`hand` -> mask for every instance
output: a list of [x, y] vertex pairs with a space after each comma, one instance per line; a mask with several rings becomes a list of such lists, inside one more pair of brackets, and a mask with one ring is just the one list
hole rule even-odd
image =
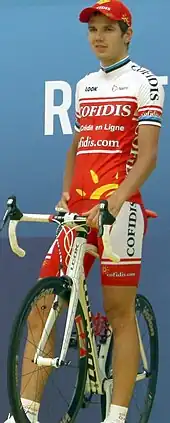
[[[95, 206], [87, 212], [82, 214], [84, 215], [82, 216], [87, 216], [87, 225], [91, 227], [92, 228], [98, 228], [99, 209], [99, 204]], [[124, 203], [120, 201], [116, 195], [116, 193], [114, 193], [109, 197], [108, 202], [108, 211], [116, 218], [123, 204]]]
[[118, 195], [117, 192], [114, 192], [108, 199], [108, 209], [111, 214], [116, 218], [119, 213], [124, 201], [121, 200]]
[[56, 209], [61, 208], [67, 211], [69, 211], [68, 206], [67, 204], [70, 198], [70, 196], [68, 192], [63, 192], [60, 200], [56, 206], [55, 205], [55, 210], [58, 210]]
[[92, 228], [98, 228], [99, 209], [99, 204], [95, 206], [87, 212], [82, 214], [84, 215], [82, 216], [86, 216], [87, 218], [87, 225], [91, 227]]

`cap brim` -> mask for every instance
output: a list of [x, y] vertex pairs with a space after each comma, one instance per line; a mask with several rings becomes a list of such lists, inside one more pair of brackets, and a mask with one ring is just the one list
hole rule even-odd
[[88, 7], [90, 8], [86, 8], [83, 10], [82, 11], [79, 16], [79, 18], [80, 22], [84, 23], [88, 23], [91, 16], [96, 10], [96, 8], [92, 7]]

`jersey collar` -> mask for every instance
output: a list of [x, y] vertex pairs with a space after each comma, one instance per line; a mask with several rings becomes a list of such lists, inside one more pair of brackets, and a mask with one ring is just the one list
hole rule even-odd
[[100, 66], [101, 70], [107, 74], [109, 73], [117, 70], [128, 64], [131, 61], [128, 55], [127, 57], [114, 64], [107, 67], [102, 66], [102, 65]]

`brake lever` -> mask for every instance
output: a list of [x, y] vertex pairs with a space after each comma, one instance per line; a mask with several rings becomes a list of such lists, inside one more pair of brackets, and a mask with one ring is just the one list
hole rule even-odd
[[108, 202], [107, 200], [103, 200], [100, 202], [99, 209], [99, 210], [98, 229], [98, 236], [101, 237], [103, 236], [104, 229], [104, 225], [112, 225], [116, 220], [116, 218], [109, 212], [108, 207]]
[[120, 257], [116, 254], [114, 252], [110, 243], [110, 235], [109, 237], [110, 231], [110, 227], [116, 220], [116, 219], [108, 210], [108, 204], [107, 200], [103, 200], [100, 204], [99, 223], [98, 221], [99, 229], [98, 236], [102, 237], [104, 250], [106, 255], [108, 259], [115, 263], [119, 263], [120, 261]]
[[1, 232], [5, 225], [8, 220], [8, 219], [13, 220], [20, 220], [23, 215], [21, 211], [18, 208], [16, 204], [16, 196], [13, 195], [13, 196], [8, 197], [7, 204], [7, 209], [2, 219], [2, 225], [0, 226], [0, 230]]

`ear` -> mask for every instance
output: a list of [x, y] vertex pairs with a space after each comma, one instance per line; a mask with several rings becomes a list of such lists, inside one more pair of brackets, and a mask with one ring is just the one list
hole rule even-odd
[[131, 40], [133, 35], [133, 31], [131, 27], [130, 26], [125, 34], [125, 40], [126, 44], [131, 42]]

